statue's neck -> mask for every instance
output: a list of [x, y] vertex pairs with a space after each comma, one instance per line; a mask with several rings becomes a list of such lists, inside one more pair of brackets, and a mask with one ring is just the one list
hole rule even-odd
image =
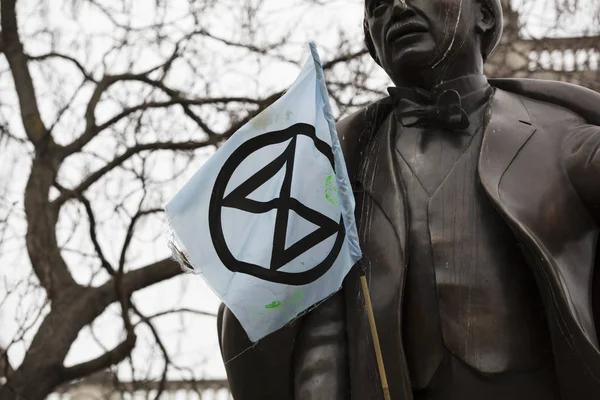
[[446, 82], [470, 75], [483, 75], [483, 60], [479, 54], [471, 58], [463, 55], [451, 59], [445, 60], [434, 66], [425, 66], [421, 68], [408, 68], [396, 74], [392, 74], [391, 77], [396, 87], [413, 87], [422, 89], [427, 91], [431, 91], [437, 86]]

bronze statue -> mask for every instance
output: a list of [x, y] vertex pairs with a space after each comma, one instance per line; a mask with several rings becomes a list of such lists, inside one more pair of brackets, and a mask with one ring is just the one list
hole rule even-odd
[[337, 123], [357, 203], [356, 213], [364, 259], [346, 278], [342, 291], [288, 327], [268, 337], [249, 350], [250, 342], [229, 310], [221, 308], [218, 321], [221, 347], [234, 399], [287, 400], [322, 399], [378, 400], [383, 398], [366, 313], [358, 279], [360, 267], [366, 269], [392, 400], [504, 399], [591, 400], [600, 398], [600, 202], [600, 94], [566, 83], [521, 79], [485, 79], [482, 65], [500, 41], [503, 17], [499, 0], [365, 0], [365, 36], [369, 52], [395, 83], [389, 96]]

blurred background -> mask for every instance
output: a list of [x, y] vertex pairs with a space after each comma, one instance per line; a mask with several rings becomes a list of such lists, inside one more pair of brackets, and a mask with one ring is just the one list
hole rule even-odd
[[[0, 0], [0, 400], [16, 400], [11, 387], [24, 392], [22, 399], [229, 399], [214, 318], [219, 302], [199, 276], [182, 274], [178, 265], [169, 259], [168, 230], [162, 207], [217, 148], [241, 126], [276, 100], [294, 79], [307, 55], [306, 41], [315, 40], [319, 47], [336, 116], [343, 117], [383, 95], [390, 82], [364, 50], [362, 31], [363, 0]], [[600, 0], [503, 0], [505, 31], [502, 44], [486, 68], [489, 77], [530, 77], [568, 81], [600, 91]]]

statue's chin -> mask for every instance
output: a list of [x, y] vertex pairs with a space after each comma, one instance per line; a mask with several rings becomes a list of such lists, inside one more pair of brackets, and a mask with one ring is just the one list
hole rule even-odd
[[420, 82], [430, 74], [431, 66], [430, 60], [432, 59], [431, 54], [419, 54], [418, 58], [416, 54], [408, 54], [403, 57], [396, 58], [390, 68], [386, 71], [390, 77], [394, 82], [406, 82], [403, 86], [417, 84], [414, 86], [421, 86]]
[[391, 65], [393, 65], [393, 70], [406, 72], [407, 70], [426, 67], [432, 65], [431, 60], [437, 56], [438, 52], [435, 45], [432, 40], [427, 40], [427, 38], [423, 38], [423, 40], [413, 43], [405, 47], [393, 49], [395, 50], [391, 55]]
[[458, 49], [456, 46], [457, 40], [452, 40], [452, 37], [444, 37], [442, 42], [435, 40], [429, 35], [423, 35], [419, 40], [414, 42], [409, 45], [396, 48], [394, 52], [390, 55], [388, 66], [385, 70], [396, 84], [425, 87], [439, 81], [441, 77], [436, 75], [444, 74], [447, 69], [445, 67], [457, 61], [456, 56]]

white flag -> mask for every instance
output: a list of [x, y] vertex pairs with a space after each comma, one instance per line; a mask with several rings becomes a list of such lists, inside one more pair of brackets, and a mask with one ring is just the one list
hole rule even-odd
[[195, 272], [202, 274], [208, 284], [237, 318], [253, 342], [283, 327], [300, 314], [339, 290], [346, 274], [361, 256], [354, 216], [354, 200], [328, 99], [321, 63], [315, 45], [310, 43], [311, 56], [291, 88], [277, 101], [234, 134], [185, 185], [165, 207], [174, 235], [175, 246]]

